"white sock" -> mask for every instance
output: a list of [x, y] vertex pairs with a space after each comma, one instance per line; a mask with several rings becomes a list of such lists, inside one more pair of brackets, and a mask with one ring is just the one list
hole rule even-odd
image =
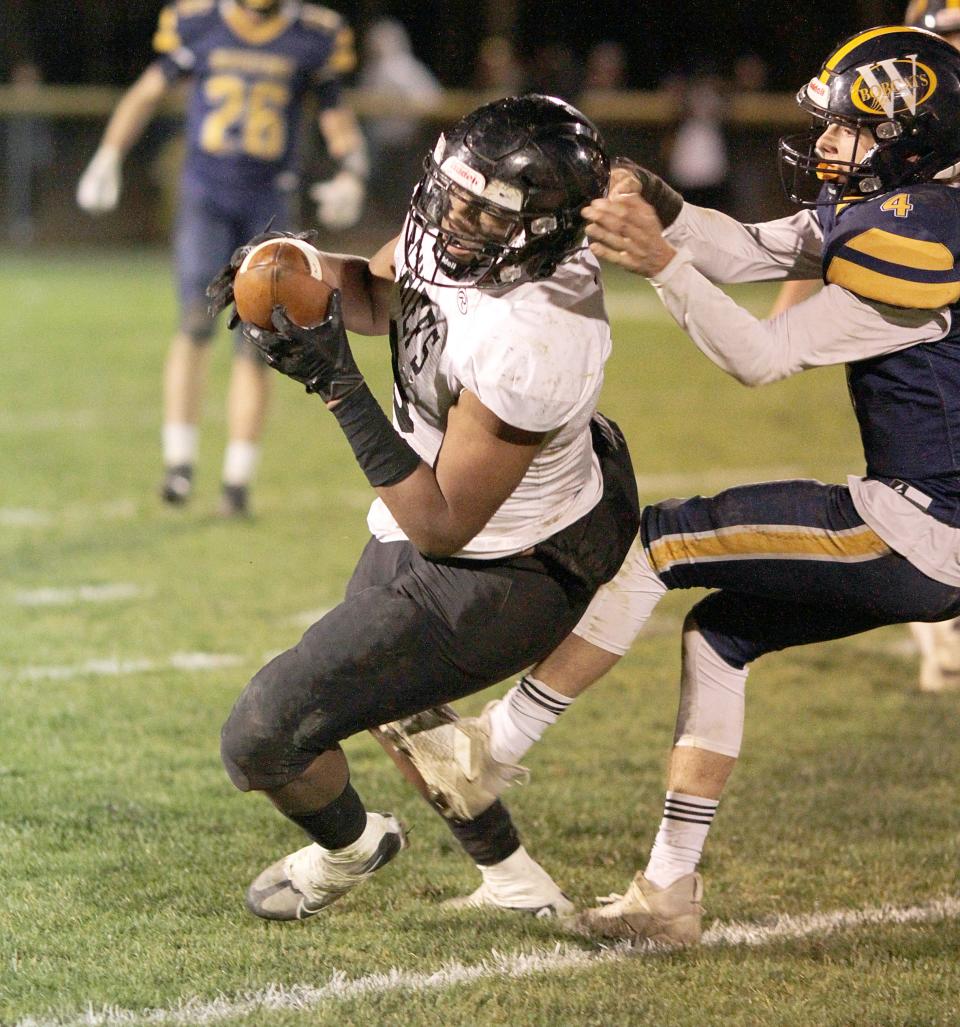
[[227, 446], [225, 451], [222, 475], [222, 484], [236, 486], [250, 484], [259, 460], [260, 450], [259, 444], [246, 441], [230, 441]]
[[164, 423], [162, 430], [162, 441], [163, 461], [165, 467], [174, 467], [184, 465], [193, 465], [196, 461], [197, 452], [198, 430], [196, 425], [185, 423]]
[[490, 751], [494, 759], [503, 763], [516, 763], [572, 702], [572, 698], [565, 696], [529, 675], [525, 675], [490, 712], [491, 733], [490, 740]]
[[698, 866], [709, 829], [718, 805], [718, 800], [669, 791], [666, 795], [663, 818], [644, 875], [650, 882], [660, 888], [666, 888], [678, 879], [694, 871]]
[[366, 861], [376, 850], [384, 834], [384, 816], [377, 814], [371, 815], [368, 811], [366, 825], [360, 837], [348, 845], [338, 849], [324, 849], [325, 856], [329, 862], [337, 864], [347, 864]]
[[561, 890], [550, 876], [526, 851], [522, 844], [515, 852], [499, 863], [487, 866], [477, 865], [490, 892], [501, 904], [521, 908], [534, 906], [538, 903], [545, 905], [554, 901]]

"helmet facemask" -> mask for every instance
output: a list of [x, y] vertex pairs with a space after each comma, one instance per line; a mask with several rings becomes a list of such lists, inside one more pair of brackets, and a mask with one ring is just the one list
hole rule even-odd
[[[825, 116], [819, 112], [811, 112], [814, 118], [808, 131], [780, 138], [779, 146], [779, 165], [782, 186], [790, 202], [806, 207], [835, 202], [841, 197], [855, 199], [870, 195], [885, 187], [876, 171], [876, 161], [884, 148], [884, 142], [876, 137], [881, 132], [889, 133], [892, 140], [902, 131], [895, 123], [887, 122], [876, 125]], [[843, 125], [854, 133], [850, 143], [850, 160], [824, 154], [818, 149], [818, 142], [831, 124]], [[870, 145], [860, 158], [855, 159], [866, 136]], [[824, 185], [831, 186], [824, 195]]]
[[[423, 263], [421, 256], [408, 252], [417, 246], [415, 235], [431, 241], [438, 269], [455, 283], [490, 288], [514, 284], [524, 277], [524, 264], [549, 242], [557, 242], [559, 225], [557, 214], [529, 216], [521, 212], [523, 197], [521, 191], [504, 183], [484, 182], [478, 188], [498, 194], [505, 203], [497, 203], [475, 191], [483, 177], [455, 158], [448, 159], [441, 167], [432, 156], [427, 161], [426, 171], [415, 192], [411, 207], [411, 222], [420, 232], [408, 231], [406, 242], [411, 269], [422, 271]], [[553, 266], [578, 247], [583, 222], [576, 211], [580, 229], [562, 253], [556, 253]], [[527, 277], [544, 277], [532, 268], [527, 268]], [[471, 182], [470, 188], [459, 183], [466, 179]]]

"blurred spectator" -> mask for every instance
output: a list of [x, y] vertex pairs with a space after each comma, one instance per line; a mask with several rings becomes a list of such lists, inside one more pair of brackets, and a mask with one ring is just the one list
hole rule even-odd
[[729, 160], [723, 124], [723, 98], [720, 80], [714, 75], [698, 74], [674, 87], [678, 91], [679, 121], [667, 145], [667, 178], [692, 204], [724, 210], [728, 203]]
[[[727, 127], [727, 140], [737, 158], [731, 170], [729, 213], [743, 221], [757, 220], [760, 211], [767, 220], [789, 212], [771, 154], [775, 151], [776, 141], [780, 133], [761, 129], [748, 123]], [[753, 52], [741, 55], [734, 63], [731, 92], [731, 99], [761, 104], [768, 80], [768, 68], [763, 59]]]
[[[401, 23], [390, 17], [373, 22], [363, 37], [363, 62], [357, 83], [360, 90], [387, 103], [402, 104], [415, 108], [437, 102], [442, 94], [442, 88], [432, 72], [412, 53], [409, 35]], [[422, 119], [406, 116], [387, 116], [369, 118], [365, 124], [375, 188], [370, 200], [380, 207], [383, 216], [401, 219], [413, 185], [420, 176], [420, 167], [426, 145], [421, 137]]]
[[516, 53], [510, 40], [501, 36], [488, 36], [481, 41], [478, 53], [474, 81], [475, 88], [489, 94], [493, 97], [517, 95], [523, 92], [526, 78], [524, 68]]
[[534, 52], [531, 62], [527, 88], [531, 91], [557, 97], [572, 102], [576, 101], [581, 90], [582, 77], [581, 68], [570, 50], [561, 42], [552, 42], [544, 45]]
[[[4, 158], [6, 185], [7, 236], [12, 243], [30, 243], [35, 237], [35, 225], [33, 213], [33, 195], [38, 171], [52, 163], [52, 145], [48, 127], [44, 121], [36, 117], [15, 115], [6, 120], [4, 138]], [[11, 67], [11, 84], [17, 96], [25, 96], [37, 90], [42, 82], [38, 65], [23, 59]]]
[[611, 40], [606, 40], [597, 44], [589, 51], [585, 63], [585, 72], [582, 87], [583, 91], [610, 91], [624, 89], [626, 85], [626, 71], [627, 65], [625, 48], [621, 43]]

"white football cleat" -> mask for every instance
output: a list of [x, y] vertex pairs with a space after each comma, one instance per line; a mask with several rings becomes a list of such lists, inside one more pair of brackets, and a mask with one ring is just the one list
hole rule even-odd
[[252, 914], [265, 919], [288, 921], [305, 919], [318, 913], [393, 859], [407, 845], [404, 827], [392, 815], [367, 812], [367, 826], [359, 839], [351, 845], [338, 850], [328, 850], [315, 842], [279, 860], [261, 872], [249, 887], [245, 903]]
[[939, 622], [911, 622], [910, 627], [920, 651], [921, 661], [919, 679], [920, 691], [931, 692], [951, 691], [960, 689], [960, 617]]
[[528, 781], [529, 772], [526, 768], [496, 761], [490, 753], [490, 732], [489, 713], [496, 701], [487, 704], [479, 717], [454, 719], [435, 727], [422, 728], [420, 719], [433, 712], [456, 716], [449, 707], [441, 707], [434, 711], [384, 725], [380, 729], [395, 746], [410, 759], [428, 786], [434, 803], [445, 816], [461, 820], [473, 820], [491, 805], [508, 786]]
[[483, 878], [481, 885], [470, 895], [447, 900], [442, 905], [444, 909], [455, 910], [493, 908], [532, 915], [540, 918], [568, 916], [574, 912], [574, 905], [544, 869], [521, 846], [510, 856], [493, 866], [478, 866]]
[[648, 940], [665, 945], [680, 946], [697, 944], [701, 939], [702, 899], [703, 889], [702, 878], [697, 872], [684, 875], [666, 888], [659, 888], [645, 878], [642, 872], [637, 872], [626, 893], [597, 899], [602, 905], [584, 911], [566, 920], [564, 926], [576, 933], [593, 938], [627, 939], [633, 942]]

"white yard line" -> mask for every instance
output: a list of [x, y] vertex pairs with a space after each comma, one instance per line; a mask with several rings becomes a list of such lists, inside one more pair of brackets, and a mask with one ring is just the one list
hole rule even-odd
[[160, 671], [170, 669], [181, 671], [207, 671], [238, 666], [245, 662], [244, 657], [234, 654], [220, 654], [196, 652], [172, 653], [166, 660], [154, 660], [143, 658], [122, 659], [114, 657], [91, 659], [77, 664], [15, 667], [0, 668], [0, 681], [9, 680], [33, 681], [54, 680], [68, 680], [83, 677], [112, 677]]
[[[490, 957], [477, 964], [446, 962], [433, 971], [417, 972], [396, 968], [352, 979], [337, 970], [324, 985], [273, 985], [258, 991], [206, 1001], [195, 998], [184, 1000], [174, 1007], [133, 1010], [107, 1007], [62, 1018], [28, 1017], [19, 1021], [14, 1027], [134, 1027], [138, 1025], [204, 1025], [255, 1013], [314, 1010], [323, 1004], [385, 994], [433, 991], [493, 978], [517, 979], [537, 974], [554, 974], [637, 957], [638, 951], [621, 944], [597, 950], [560, 943], [553, 948], [513, 953], [491, 952]], [[960, 917], [960, 898], [949, 897], [910, 907], [887, 906], [780, 917], [764, 924], [714, 923], [703, 936], [704, 947], [759, 946], [865, 927], [935, 922]], [[655, 953], [655, 945], [644, 950]]]
[[22, 606], [71, 606], [86, 603], [114, 602], [127, 600], [148, 598], [153, 595], [153, 590], [144, 588], [132, 583], [106, 583], [100, 584], [81, 585], [73, 587], [45, 587], [16, 591], [13, 596], [14, 604]]

